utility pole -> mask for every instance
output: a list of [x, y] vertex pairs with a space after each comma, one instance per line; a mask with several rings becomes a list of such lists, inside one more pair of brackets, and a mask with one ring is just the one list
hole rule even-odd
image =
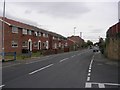
[[5, 26], [4, 28], [5, 24], [4, 26], [5, 14], [5, 0], [4, 1], [3, 12], [3, 16], [2, 21], [3, 19], [2, 24], [2, 60], [3, 62], [5, 58], [4, 55], [5, 57], [4, 53], [5, 55], [4, 50], [4, 34]]
[[75, 31], [76, 27], [74, 27], [74, 37], [75, 35]]

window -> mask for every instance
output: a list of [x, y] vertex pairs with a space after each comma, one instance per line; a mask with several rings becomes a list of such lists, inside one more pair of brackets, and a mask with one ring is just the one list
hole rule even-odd
[[28, 35], [32, 35], [32, 31], [30, 30], [28, 30]]
[[34, 47], [38, 47], [38, 43], [36, 42], [34, 42]]
[[53, 41], [55, 39], [54, 35], [53, 37]]
[[36, 32], [34, 32], [35, 36], [38, 36], [38, 33]]
[[46, 47], [46, 42], [43, 42], [43, 47]]
[[22, 34], [27, 34], [27, 30], [25, 29], [23, 29], [22, 32]]
[[18, 28], [13, 26], [12, 29], [12, 33], [18, 33]]
[[49, 47], [49, 43], [50, 42], [46, 41], [46, 49], [50, 48]]
[[41, 32], [39, 32], [38, 35], [41, 36]]
[[48, 34], [44, 35], [47, 37], [48, 37]]
[[61, 43], [59, 41], [59, 47], [61, 47]]
[[45, 37], [45, 34], [43, 34], [43, 37]]
[[27, 41], [23, 41], [25, 42], [22, 42], [22, 47], [27, 47], [28, 46], [28, 42]]
[[18, 47], [18, 42], [16, 41], [12, 41], [11, 43], [12, 47]]

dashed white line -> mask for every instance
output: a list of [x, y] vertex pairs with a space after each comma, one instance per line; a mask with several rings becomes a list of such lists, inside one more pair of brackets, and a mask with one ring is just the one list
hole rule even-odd
[[87, 71], [90, 73], [91, 71], [92, 70]]
[[58, 62], [62, 62], [70, 58], [66, 58], [61, 60]]
[[88, 73], [88, 76], [92, 75], [90, 74], [92, 73]]
[[87, 81], [90, 81], [90, 77], [87, 77]]
[[30, 74], [30, 75], [40, 71], [49, 67], [55, 64], [51, 64], [49, 65], [48, 65], [39, 69], [36, 70], [28, 74]]
[[6, 85], [0, 85], [0, 88], [4, 87]]

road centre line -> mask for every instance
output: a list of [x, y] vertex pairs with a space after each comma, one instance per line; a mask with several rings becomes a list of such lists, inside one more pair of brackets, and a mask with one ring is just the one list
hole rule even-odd
[[61, 60], [58, 62], [62, 62], [70, 58], [65, 58]]
[[30, 75], [40, 71], [45, 69], [55, 64], [51, 64], [49, 65], [48, 65], [39, 69], [36, 70], [28, 74], [30, 74]]

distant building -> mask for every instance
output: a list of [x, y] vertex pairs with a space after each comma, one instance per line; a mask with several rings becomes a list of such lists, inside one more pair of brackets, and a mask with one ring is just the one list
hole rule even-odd
[[118, 22], [118, 23], [110, 27], [106, 33], [106, 54], [108, 58], [116, 60], [120, 60], [120, 22]]
[[76, 49], [80, 49], [84, 43], [84, 41], [81, 37], [77, 36], [72, 36], [67, 38], [68, 42], [68, 46], [73, 46], [75, 50]]

